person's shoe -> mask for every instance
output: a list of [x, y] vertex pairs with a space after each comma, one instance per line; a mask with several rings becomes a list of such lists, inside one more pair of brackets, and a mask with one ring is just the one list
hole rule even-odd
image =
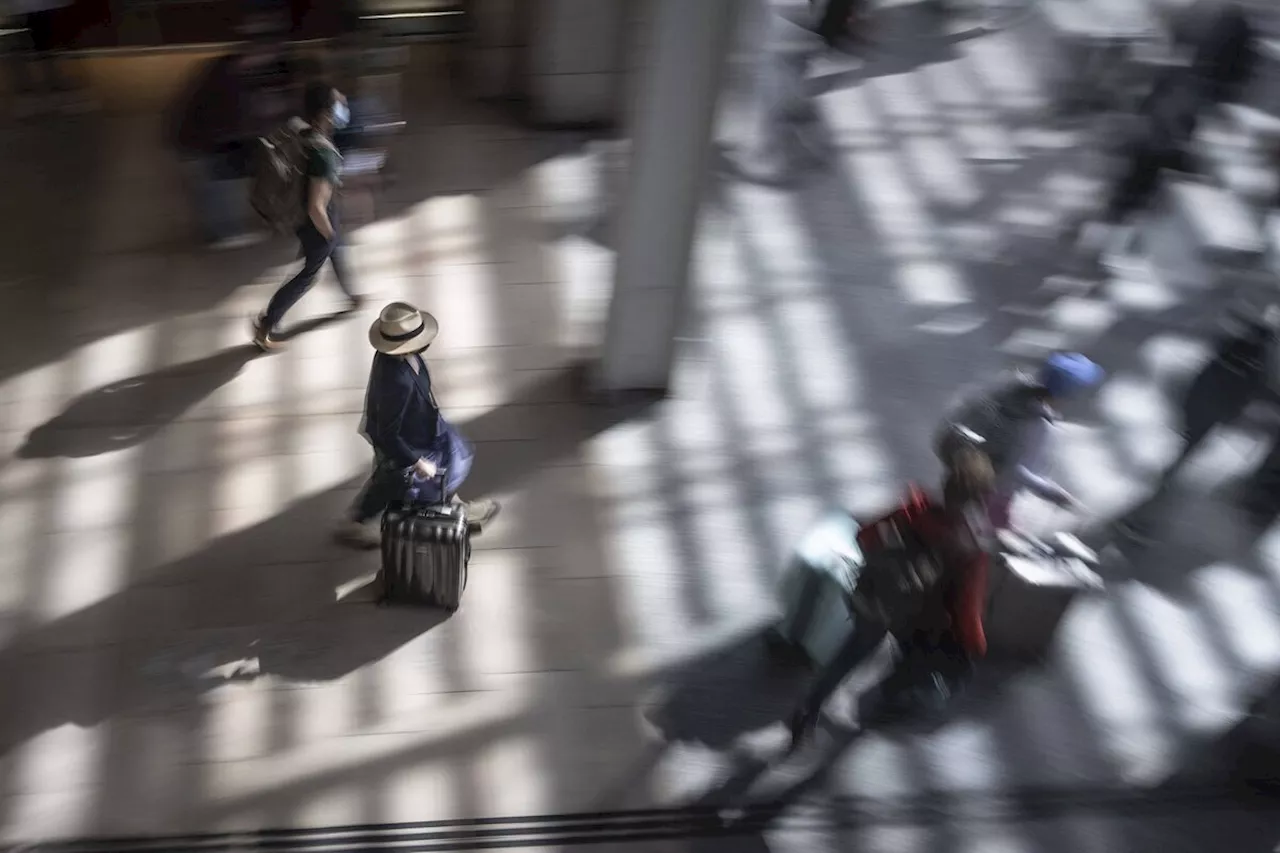
[[474, 533], [482, 532], [483, 528], [497, 516], [501, 509], [501, 505], [496, 501], [488, 499], [473, 501], [464, 501], [463, 505], [465, 509], [469, 529]]
[[260, 316], [253, 321], [253, 344], [264, 352], [272, 352], [282, 348], [285, 344], [274, 336], [272, 332], [266, 328], [264, 318]]
[[338, 524], [334, 531], [334, 538], [338, 543], [351, 547], [366, 550], [377, 549], [381, 544], [381, 536], [380, 531], [376, 525], [369, 523], [363, 523], [350, 520], [344, 520]]

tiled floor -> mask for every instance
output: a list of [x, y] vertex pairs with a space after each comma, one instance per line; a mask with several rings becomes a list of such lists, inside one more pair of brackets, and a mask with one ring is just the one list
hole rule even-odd
[[[738, 737], [769, 725], [794, 697], [799, 674], [767, 665], [754, 635], [773, 613], [773, 579], [798, 531], [827, 503], [876, 509], [909, 477], [932, 477], [928, 438], [937, 411], [960, 383], [1000, 364], [1011, 321], [998, 311], [1016, 280], [933, 239], [951, 185], [919, 183], [899, 153], [952, 157], [940, 172], [991, 186], [1002, 166], [953, 154], [931, 124], [898, 123], [919, 146], [884, 145], [871, 112], [862, 136], [844, 141], [838, 165], [784, 190], [726, 181], [700, 246], [700, 336], [682, 357], [672, 400], [634, 412], [581, 403], [571, 369], [596, 330], [609, 255], [578, 233], [591, 188], [579, 138], [521, 133], [450, 91], [443, 57], [421, 54], [402, 180], [375, 223], [352, 228], [355, 269], [370, 292], [420, 301], [443, 323], [433, 362], [441, 401], [480, 448], [471, 491], [502, 497], [507, 510], [478, 548], [463, 608], [452, 618], [372, 607], [359, 588], [377, 559], [332, 548], [325, 527], [351, 497], [369, 457], [356, 429], [369, 357], [366, 316], [312, 327], [282, 356], [253, 359], [242, 349], [249, 317], [293, 263], [287, 244], [216, 257], [183, 249], [183, 206], [151, 120], [101, 120], [4, 136], [7, 189], [0, 204], [15, 243], [0, 261], [8, 310], [0, 318], [0, 416], [7, 455], [0, 471], [0, 685], [0, 819], [6, 839], [312, 826], [600, 811], [696, 801], [743, 777]], [[1157, 786], [1178, 770], [1190, 747], [1234, 721], [1250, 678], [1280, 669], [1273, 534], [1253, 542], [1217, 503], [1191, 493], [1183, 510], [1205, 521], [1179, 531], [1144, 570], [1076, 614], [1054, 660], [930, 735], [859, 740], [783, 822], [711, 849], [1154, 850], [1114, 813], [1084, 801], [1117, 785]], [[1122, 504], [1160, 460], [1163, 380], [1178, 340], [1132, 340], [1130, 364], [1068, 434], [1067, 479], [1104, 513]], [[845, 107], [869, 95], [930, 115], [921, 80], [949, 80], [954, 103], [983, 100], [977, 68], [1018, 61], [1015, 49], [976, 41], [951, 58], [832, 93]], [[1000, 98], [961, 137], [1017, 149]], [[965, 820], [967, 795], [1018, 812], [1014, 820]], [[799, 760], [755, 780], [764, 796], [807, 775]], [[1230, 442], [1217, 445], [1196, 476], [1242, 469]], [[336, 306], [336, 291], [325, 282], [299, 307], [300, 322]], [[1048, 814], [1026, 804], [1046, 787], [1080, 806]], [[1151, 838], [1167, 830], [1173, 806], [1146, 821]], [[522, 843], [557, 850], [561, 841], [546, 833]]]

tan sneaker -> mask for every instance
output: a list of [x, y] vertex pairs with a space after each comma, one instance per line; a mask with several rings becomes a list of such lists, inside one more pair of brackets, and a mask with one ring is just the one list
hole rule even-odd
[[338, 543], [346, 546], [364, 550], [371, 550], [381, 547], [381, 533], [379, 527], [372, 523], [362, 523], [350, 520], [344, 520], [338, 524], [334, 531], [334, 538]]
[[284, 342], [274, 337], [270, 331], [266, 329], [263, 322], [263, 318], [260, 316], [252, 321], [253, 335], [252, 341], [254, 345], [264, 352], [270, 352], [278, 350], [284, 347]]
[[479, 532], [498, 515], [502, 506], [496, 501], [489, 499], [482, 500], [462, 502], [467, 514], [468, 525], [473, 532]]

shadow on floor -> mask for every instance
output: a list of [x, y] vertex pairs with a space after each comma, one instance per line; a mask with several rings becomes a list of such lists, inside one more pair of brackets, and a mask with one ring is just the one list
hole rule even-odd
[[665, 677], [661, 699], [645, 713], [646, 718], [663, 736], [668, 743], [683, 742], [700, 743], [714, 749], [729, 749], [744, 734], [762, 729], [785, 719], [796, 703], [800, 688], [806, 678], [806, 669], [799, 665], [789, 665], [775, 658], [761, 636], [753, 635], [731, 646], [682, 666]]
[[[0, 753], [5, 753], [43, 730], [69, 722], [87, 726], [122, 713], [185, 705], [191, 696], [232, 678], [275, 676], [292, 681], [333, 680], [377, 660], [441, 622], [441, 615], [429, 610], [374, 607], [364, 595], [338, 602], [337, 591], [367, 579], [377, 568], [377, 554], [347, 552], [329, 541], [328, 521], [341, 517], [359, 481], [298, 501], [267, 521], [213, 541], [196, 553], [133, 578], [130, 585], [104, 600], [16, 634], [0, 651], [0, 670], [12, 690], [22, 690], [23, 703], [8, 703], [0, 733]], [[569, 405], [556, 439], [539, 444], [546, 452], [503, 466], [486, 465], [482, 451], [468, 489], [481, 493], [499, 491], [568, 452], [595, 433], [649, 410], [650, 400], [622, 406]], [[560, 392], [562, 400], [574, 400], [575, 371], [553, 376], [507, 403], [518, 408]], [[133, 520], [135, 538], [147, 543], [164, 536], [152, 517], [141, 515]], [[224, 376], [242, 364], [243, 348], [212, 357]], [[499, 408], [461, 426], [462, 431], [484, 432], [486, 419], [505, 417]], [[94, 660], [95, 679], [82, 679], [72, 673], [86, 659]], [[102, 450], [101, 438], [94, 445], [55, 445], [61, 452]], [[84, 680], [83, 689], [62, 690], [59, 683]], [[147, 436], [131, 431], [129, 440], [144, 441]], [[178, 370], [170, 377], [177, 383], [187, 374]], [[95, 680], [111, 679], [110, 687]]]
[[89, 457], [136, 445], [148, 440], [187, 411], [238, 375], [248, 362], [262, 354], [254, 345], [245, 345], [224, 350], [206, 358], [110, 383], [76, 399], [60, 414], [32, 431], [18, 453], [20, 458]]

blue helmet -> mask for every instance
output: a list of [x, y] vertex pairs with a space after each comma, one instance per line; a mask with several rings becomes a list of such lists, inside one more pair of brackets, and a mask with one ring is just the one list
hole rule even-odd
[[1102, 368], [1080, 353], [1056, 353], [1048, 358], [1041, 368], [1038, 378], [1040, 383], [1052, 397], [1066, 397], [1098, 385], [1104, 378], [1105, 372]]

